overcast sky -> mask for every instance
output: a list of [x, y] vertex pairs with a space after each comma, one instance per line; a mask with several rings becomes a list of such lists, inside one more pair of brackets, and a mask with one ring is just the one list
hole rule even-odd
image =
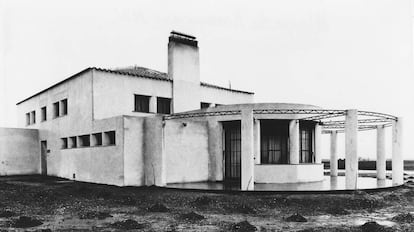
[[[0, 7], [0, 126], [16, 127], [17, 123], [15, 103], [87, 67], [94, 66], [104, 68], [122, 67], [134, 64], [167, 72], [167, 44], [170, 31], [175, 30], [194, 35], [199, 40], [200, 51], [201, 79], [206, 82], [226, 86], [231, 82], [232, 87], [255, 92], [255, 102], [284, 102], [313, 104], [332, 109], [343, 109], [354, 108], [381, 112], [405, 117], [405, 132], [414, 131], [414, 118], [412, 9], [410, 0], [323, 0], [235, 1], [14, 1], [2, 0]], [[360, 156], [375, 158], [375, 133], [365, 132], [360, 134]], [[411, 142], [412, 138], [405, 133], [405, 143]], [[414, 155], [405, 151], [405, 157], [413, 159]], [[391, 138], [388, 132], [387, 150], [389, 150]], [[324, 144], [326, 157], [328, 145]], [[342, 147], [343, 141], [341, 136], [339, 142]]]

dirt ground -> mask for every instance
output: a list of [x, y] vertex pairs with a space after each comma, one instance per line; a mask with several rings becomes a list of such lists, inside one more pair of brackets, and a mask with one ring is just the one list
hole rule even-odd
[[149, 231], [342, 231], [414, 231], [414, 186], [408, 185], [395, 190], [372, 193], [356, 192], [349, 194], [276, 194], [265, 195], [204, 193], [147, 187], [143, 188], [110, 186], [75, 182], [57, 178], [36, 176], [21, 176], [17, 177], [0, 177], [0, 230], [29, 231], [120, 231], [128, 230]]

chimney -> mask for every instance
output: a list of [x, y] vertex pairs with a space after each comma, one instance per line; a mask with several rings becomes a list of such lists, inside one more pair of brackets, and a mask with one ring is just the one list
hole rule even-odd
[[173, 107], [172, 112], [175, 113], [199, 109], [200, 107], [200, 81], [199, 58], [199, 53], [198, 42], [194, 36], [172, 31], [169, 37], [168, 50], [168, 75], [173, 81], [173, 87], [172, 91], [173, 95]]

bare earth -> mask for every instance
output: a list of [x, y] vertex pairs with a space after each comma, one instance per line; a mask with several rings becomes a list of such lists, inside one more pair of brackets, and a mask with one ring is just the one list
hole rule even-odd
[[142, 231], [309, 231], [414, 231], [414, 186], [409, 184], [396, 190], [371, 193], [357, 192], [349, 194], [297, 194], [293, 195], [281, 194], [260, 195], [244, 194], [219, 194], [151, 188], [120, 187], [74, 182], [52, 177], [30, 176], [0, 177], [0, 230], [49, 231], [123, 231], [128, 229]]

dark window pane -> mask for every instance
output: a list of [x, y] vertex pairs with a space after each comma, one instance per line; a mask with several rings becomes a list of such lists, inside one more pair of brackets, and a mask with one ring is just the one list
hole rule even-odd
[[59, 102], [55, 102], [54, 104], [53, 102], [53, 116], [54, 118], [59, 117]]
[[46, 107], [47, 106], [41, 108], [41, 121], [46, 121], [47, 119], [47, 112]]
[[150, 98], [149, 96], [139, 95], [134, 95], [134, 111], [139, 112], [144, 112], [148, 113], [149, 111], [149, 102]]
[[201, 102], [200, 105], [201, 109], [208, 108], [209, 108], [210, 104], [211, 103]]
[[61, 101], [62, 113], [62, 115], [60, 116], [67, 115], [68, 112], [67, 99], [65, 99]]
[[171, 100], [172, 99], [166, 98], [157, 97], [157, 113], [164, 114], [170, 114], [171, 112]]

